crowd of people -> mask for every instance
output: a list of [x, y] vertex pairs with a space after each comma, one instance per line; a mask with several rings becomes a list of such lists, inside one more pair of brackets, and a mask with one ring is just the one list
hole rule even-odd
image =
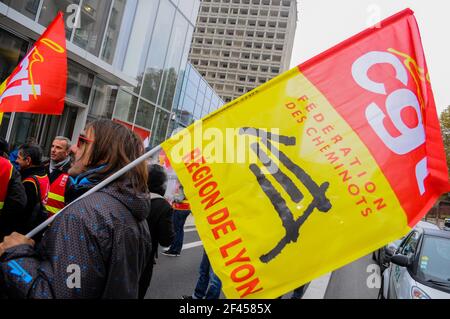
[[[150, 284], [159, 246], [170, 247], [162, 253], [169, 256], [180, 256], [183, 244], [184, 224], [191, 211], [182, 187], [170, 204], [165, 197], [168, 176], [162, 166], [143, 162], [97, 192], [81, 198], [82, 195], [145, 153], [141, 138], [123, 125], [107, 120], [99, 120], [89, 124], [73, 146], [67, 137], [57, 137], [53, 140], [48, 160], [44, 160], [42, 148], [32, 139], [12, 151], [5, 139], [0, 139], [0, 298], [54, 298], [61, 299], [84, 298], [109, 298], [144, 299]], [[221, 281], [214, 273], [204, 250], [199, 269], [199, 277], [193, 294], [182, 297], [189, 299], [215, 299], [220, 297]], [[54, 214], [58, 214], [48, 227], [32, 238], [24, 236]]]
[[[144, 154], [143, 140], [126, 127], [108, 120], [99, 120], [89, 124], [72, 147], [68, 138], [58, 136], [53, 140], [49, 162], [44, 161], [41, 147], [33, 142], [26, 143], [11, 152], [6, 141], [1, 140], [0, 180], [0, 298], [143, 298], [150, 283], [158, 245], [170, 246], [174, 238], [172, 206], [163, 198], [167, 178], [162, 167], [144, 162], [126, 173], [99, 191], [80, 199], [82, 195], [104, 180]], [[48, 218], [57, 213], [66, 206], [64, 212], [58, 215], [42, 233], [33, 238], [26, 238], [26, 234]], [[78, 265], [83, 286], [68, 284], [68, 277], [74, 265]]]

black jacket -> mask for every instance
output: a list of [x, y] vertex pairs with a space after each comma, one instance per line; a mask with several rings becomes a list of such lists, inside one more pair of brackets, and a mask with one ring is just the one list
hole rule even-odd
[[39, 166], [35, 167], [31, 167], [20, 172], [21, 173], [22, 181], [26, 193], [27, 201], [24, 211], [25, 211], [24, 218], [17, 232], [24, 234], [31, 230], [28, 226], [33, 211], [35, 207], [41, 200], [39, 197], [37, 189], [35, 183], [29, 182], [24, 182], [24, 180], [32, 176], [39, 176], [41, 177], [47, 175], [46, 170], [44, 166]]
[[[59, 299], [72, 298], [107, 298], [116, 299], [121, 298], [132, 299], [138, 297], [139, 283], [142, 273], [150, 262], [151, 240], [146, 218], [150, 210], [150, 202], [147, 195], [136, 195], [131, 187], [116, 182], [99, 191], [73, 204], [58, 216], [46, 232], [40, 244], [36, 249], [27, 245], [10, 248], [0, 259], [0, 292], [3, 288], [10, 298], [55, 298]], [[81, 274], [80, 286], [77, 285], [77, 274]]]
[[173, 227], [173, 209], [171, 205], [163, 198], [156, 198], [151, 200], [151, 210], [149, 215], [147, 219], [152, 237], [152, 257], [156, 256], [159, 245], [166, 247], [170, 246], [174, 240], [175, 234]]
[[[0, 242], [3, 241], [4, 236], [10, 235], [12, 232], [17, 231], [20, 224], [24, 219], [25, 212], [25, 208], [27, 203], [27, 197], [24, 186], [23, 186], [20, 173], [14, 168], [8, 185], [7, 196], [5, 200], [4, 206], [0, 213]], [[4, 185], [1, 185], [2, 188]]]
[[150, 284], [153, 270], [153, 266], [155, 263], [155, 259], [157, 255], [159, 245], [166, 247], [170, 246], [174, 240], [175, 234], [173, 227], [173, 207], [163, 198], [155, 198], [151, 200], [151, 208], [150, 213], [147, 219], [152, 239], [151, 263], [147, 267], [141, 280], [141, 290], [139, 296], [140, 299], [144, 298], [147, 290]]
[[67, 173], [71, 166], [71, 162], [68, 162], [68, 163], [61, 167], [57, 169], [54, 169], [50, 174], [50, 163], [46, 168], [50, 182], [51, 183], [52, 183], [57, 179], [58, 179], [61, 174], [66, 173]]

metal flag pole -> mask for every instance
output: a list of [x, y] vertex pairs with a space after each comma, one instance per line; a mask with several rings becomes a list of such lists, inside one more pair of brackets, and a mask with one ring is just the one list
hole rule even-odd
[[59, 214], [63, 213], [66, 209], [80, 200], [92, 194], [106, 186], [127, 172], [140, 164], [149, 158], [156, 153], [161, 150], [161, 146], [159, 145], [124, 167], [117, 172], [110, 176], [106, 179], [81, 196], [76, 200], [69, 204], [56, 214], [38, 226], [27, 234], [26, 235], [27, 238], [31, 238], [47, 227]]

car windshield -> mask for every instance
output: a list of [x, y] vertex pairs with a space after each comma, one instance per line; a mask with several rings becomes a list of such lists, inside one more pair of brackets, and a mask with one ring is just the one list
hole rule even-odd
[[431, 236], [425, 236], [419, 262], [417, 274], [422, 280], [444, 285], [442, 286], [450, 287], [450, 239], [446, 238]]

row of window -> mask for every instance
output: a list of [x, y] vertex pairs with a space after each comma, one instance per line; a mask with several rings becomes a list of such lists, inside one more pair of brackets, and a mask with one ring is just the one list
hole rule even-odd
[[239, 69], [241, 70], [253, 72], [272, 73], [277, 73], [279, 70], [279, 64], [271, 67], [267, 63], [253, 64], [248, 64], [244, 62], [229, 62], [209, 60], [200, 60], [195, 57], [191, 59], [192, 64], [204, 70], [209, 69], [219, 70], [217, 69], [222, 68], [237, 70]]
[[225, 73], [211, 72], [204, 72], [206, 80], [215, 79], [227, 79], [233, 81], [231, 82], [239, 81], [237, 82], [248, 83], [253, 83], [262, 84], [267, 82], [269, 80], [265, 77], [259, 77], [251, 75], [241, 74], [228, 74], [228, 78]]
[[281, 5], [285, 7], [289, 7], [291, 5], [291, 1], [296, 1], [294, 0], [203, 0], [204, 3], [212, 3], [227, 4], [231, 3], [232, 4], [256, 5], [270, 5], [277, 6]]
[[[193, 48], [191, 52], [192, 57], [191, 59], [192, 61], [196, 60], [195, 57], [196, 54], [201, 61], [210, 61], [204, 59], [207, 57], [217, 58], [221, 57], [228, 58], [232, 57], [234, 62], [246, 62], [244, 61], [237, 61], [233, 59], [240, 59], [258, 61], [262, 61], [265, 63], [269, 63], [274, 62], [277, 64], [281, 61], [282, 57], [279, 55], [264, 54], [244, 52], [231, 51], [224, 51], [204, 49]], [[202, 62], [199, 64], [204, 66], [209, 65], [217, 66], [217, 63], [207, 64]], [[222, 63], [229, 63], [226, 61], [222, 61]]]
[[[264, 20], [260, 20], [238, 19], [237, 24], [239, 26], [245, 26], [259, 28], [274, 28], [287, 29], [287, 22], [270, 20], [268, 21]], [[202, 24], [216, 24], [220, 25], [223, 24], [227, 24], [227, 21], [234, 19], [232, 18], [223, 18], [209, 17], [200, 16], [198, 20], [198, 25], [202, 27]]]
[[226, 14], [246, 16], [250, 15], [253, 16], [263, 17], [284, 18], [289, 18], [289, 10], [268, 10], [263, 8], [257, 9], [259, 8], [225, 8], [202, 6], [200, 13], [203, 16], [208, 13], [211, 14]]
[[207, 35], [211, 34], [224, 35], [231, 36], [231, 33], [235, 33], [234, 34], [233, 38], [238, 37], [253, 38], [274, 39], [279, 40], [283, 40], [287, 37], [284, 32], [280, 33], [276, 33], [272, 31], [267, 30], [259, 30], [256, 28], [252, 30], [232, 30], [228, 29], [225, 33], [225, 29], [207, 28], [200, 26], [197, 29], [199, 33], [202, 33]]
[[224, 39], [215, 38], [214, 40], [211, 38], [195, 37], [193, 41], [193, 48], [203, 48], [203, 46], [197, 46], [202, 44], [220, 46], [226, 46], [235, 48], [240, 47], [247, 49], [269, 50], [270, 51], [274, 50], [277, 51], [283, 51], [283, 44], [264, 43], [260, 42], [255, 42], [236, 40], [235, 41]]
[[[275, 53], [282, 52], [284, 45], [282, 44], [267, 43], [263, 44], [260, 42], [254, 42], [237, 40], [233, 41], [229, 40], [205, 38], [196, 38], [192, 44], [191, 48], [193, 52], [198, 52], [199, 49], [212, 50], [226, 50], [229, 54], [229, 50], [233, 49], [245, 52], [253, 52], [257, 50], [262, 53], [271, 54]], [[222, 56], [230, 56], [224, 53], [218, 55]], [[231, 56], [236, 57], [240, 56], [233, 53]]]
[[[235, 36], [238, 36], [248, 38], [259, 38], [267, 40], [268, 39], [277, 40], [275, 41], [283, 42], [285, 39], [285, 33], [278, 33], [267, 31], [251, 31], [235, 30]], [[197, 27], [196, 32], [202, 34], [212, 35], [217, 34], [222, 35], [226, 34], [224, 29], [209, 28], [201, 27]]]
[[[257, 75], [235, 72], [229, 73], [225, 70], [206, 70], [201, 73], [207, 78], [210, 79], [218, 79], [231, 82], [255, 83], [264, 83], [268, 81], [267, 76], [274, 76], [279, 73], [273, 72], [270, 75], [267, 71], [266, 74], [255, 74]], [[274, 69], [273, 71], [275, 71], [280, 69]], [[211, 82], [217, 82], [217, 80], [213, 81]]]

